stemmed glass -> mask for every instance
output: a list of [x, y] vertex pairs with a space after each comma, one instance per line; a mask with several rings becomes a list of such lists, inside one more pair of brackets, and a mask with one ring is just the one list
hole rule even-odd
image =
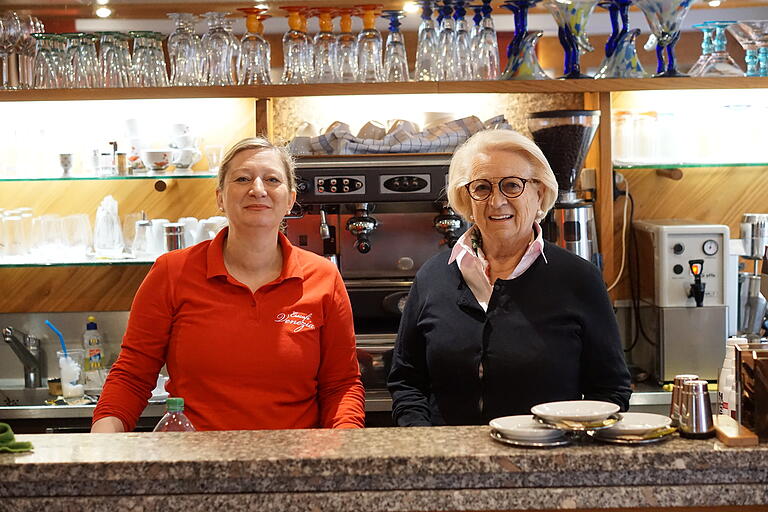
[[438, 79], [438, 36], [434, 21], [432, 18], [433, 12], [431, 0], [420, 0], [421, 8], [421, 23], [418, 30], [418, 37], [415, 70], [415, 80], [422, 81], [434, 81]]
[[225, 19], [228, 13], [224, 12], [208, 12], [203, 15], [208, 25], [208, 32], [202, 36], [202, 45], [204, 49], [206, 58], [207, 84], [213, 86], [222, 86], [235, 85], [232, 68], [235, 56], [235, 51], [232, 38], [225, 28]]
[[302, 29], [302, 21], [301, 12], [306, 8], [301, 6], [285, 6], [282, 9], [288, 12], [288, 19], [289, 29], [283, 36], [282, 41], [284, 60], [284, 67], [281, 82], [285, 84], [300, 84], [309, 82], [310, 75], [310, 71], [307, 67], [305, 54], [309, 45], [308, 37]]
[[10, 54], [22, 37], [21, 24], [18, 15], [12, 11], [7, 11], [0, 19], [0, 89], [15, 89], [16, 87], [11, 85], [10, 78]]
[[329, 8], [317, 8], [315, 12], [319, 22], [319, 32], [315, 35], [313, 47], [314, 51], [314, 59], [313, 74], [312, 81], [316, 83], [331, 83], [339, 81], [338, 72], [338, 49], [337, 38], [333, 33], [332, 15], [333, 11]]
[[690, 76], [700, 76], [701, 72], [709, 58], [713, 50], [713, 35], [716, 28], [708, 22], [694, 25], [691, 27], [697, 29], [702, 32], [701, 54], [693, 66], [689, 69], [688, 74]]
[[271, 84], [270, 70], [271, 66], [271, 48], [269, 43], [263, 36], [264, 27], [262, 22], [271, 17], [260, 8], [239, 8], [238, 10], [246, 14], [246, 24], [247, 32], [241, 40], [241, 51], [238, 67], [239, 85]]
[[588, 78], [592, 77], [581, 73], [579, 60], [580, 54], [590, 52], [594, 49], [590, 44], [586, 36], [585, 28], [589, 17], [597, 4], [597, 0], [544, 0], [543, 5], [554, 17], [558, 25], [558, 36], [565, 53], [564, 74], [563, 78], [569, 79]]
[[455, 21], [452, 17], [453, 8], [449, 0], [444, 0], [443, 5], [439, 9], [440, 14], [439, 18], [438, 51], [438, 80], [442, 81], [455, 80], [455, 70], [457, 69], [455, 45], [456, 41]]
[[[680, 30], [682, 22], [694, 0], [635, 0], [635, 4], [644, 14], [651, 30], [657, 41], [657, 73], [653, 77], [674, 77], [687, 76], [677, 70], [674, 53], [674, 48], [680, 36]], [[663, 57], [666, 50], [666, 59]]]
[[758, 53], [758, 47], [756, 43], [742, 25], [740, 21], [735, 24], [731, 25], [726, 29], [737, 40], [745, 51], [745, 62], [747, 65], [746, 76], [760, 76]]
[[383, 81], [382, 57], [382, 37], [379, 31], [375, 27], [375, 21], [379, 5], [371, 4], [357, 6], [362, 12], [363, 30], [357, 35], [358, 55], [358, 80], [361, 82], [379, 82]]
[[472, 79], [472, 62], [473, 56], [470, 52], [471, 42], [468, 28], [468, 24], [465, 18], [466, 12], [464, 4], [464, 0], [454, 0], [455, 5], [453, 15], [455, 23], [454, 60], [455, 65], [454, 76], [454, 80], [463, 81]]
[[234, 19], [226, 17], [226, 15], [222, 17], [222, 23], [225, 32], [229, 38], [230, 48], [230, 71], [232, 84], [238, 84], [238, 67], [241, 50], [240, 38], [235, 35], [233, 31], [233, 27]]
[[399, 30], [400, 24], [400, 18], [404, 17], [404, 11], [398, 10], [383, 10], [382, 17], [389, 20], [389, 34], [386, 43], [384, 57], [384, 79], [388, 82], [403, 82], [409, 80], [406, 50], [403, 37]]
[[203, 71], [205, 56], [200, 38], [195, 32], [195, 25], [200, 19], [191, 13], [170, 13], [166, 15], [175, 22], [175, 30], [168, 36], [167, 44], [171, 73], [170, 84], [176, 86], [197, 86], [205, 84]]
[[758, 48], [759, 76], [768, 76], [768, 20], [750, 20], [738, 22], [738, 26], [745, 30], [754, 43]]
[[483, 0], [483, 4], [480, 7], [481, 18], [475, 34], [472, 38], [470, 46], [470, 50], [472, 55], [472, 77], [476, 80], [494, 80], [499, 77], [500, 65], [497, 36], [491, 15], [492, 11], [492, 7], [489, 0]]
[[701, 70], [699, 76], [744, 76], [744, 72], [727, 52], [726, 28], [735, 23], [734, 21], [714, 21], [707, 23], [714, 27], [715, 33], [713, 40], [713, 47], [712, 51]]
[[508, 63], [500, 78], [504, 80], [518, 80], [545, 79], [549, 78], [539, 65], [535, 50], [535, 44], [542, 35], [540, 31], [529, 33], [527, 29], [528, 10], [540, 0], [510, 0], [501, 6], [513, 12], [515, 21], [515, 30], [514, 35], [507, 48]]
[[352, 8], [343, 8], [336, 10], [340, 17], [340, 32], [337, 37], [337, 63], [339, 80], [345, 83], [356, 82], [358, 74], [357, 59], [358, 59], [357, 40], [356, 36], [352, 32], [352, 16], [356, 14], [356, 10]]
[[632, 0], [607, 0], [598, 3], [598, 6], [608, 9], [612, 27], [612, 33], [605, 45], [605, 56], [598, 71], [594, 78], [642, 78], [647, 76], [638, 58], [635, 43], [639, 30], [629, 32], [629, 9]]
[[19, 16], [21, 31], [21, 35], [15, 47], [15, 51], [19, 60], [19, 88], [24, 89], [31, 89], [33, 80], [33, 63], [36, 43], [32, 35], [34, 33], [41, 33], [45, 30], [41, 21], [33, 16], [25, 15]]

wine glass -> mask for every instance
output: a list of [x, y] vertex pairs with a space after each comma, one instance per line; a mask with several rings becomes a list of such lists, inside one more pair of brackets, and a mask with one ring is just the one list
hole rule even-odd
[[[635, 0], [635, 4], [644, 14], [651, 30], [657, 41], [657, 72], [653, 77], [674, 77], [687, 76], [677, 70], [674, 53], [674, 48], [680, 36], [680, 30], [682, 22], [694, 0]], [[666, 51], [666, 59], [663, 57]]]
[[357, 6], [362, 12], [363, 30], [357, 35], [358, 57], [358, 80], [361, 82], [379, 82], [383, 81], [382, 57], [382, 37], [379, 31], [375, 27], [375, 21], [379, 5], [371, 4]]
[[400, 20], [404, 15], [404, 11], [398, 10], [383, 10], [381, 16], [389, 21], [389, 34], [386, 43], [384, 57], [384, 79], [388, 82], [403, 82], [409, 80], [408, 65], [406, 54], [406, 50], [403, 37], [399, 30], [400, 24]]
[[175, 30], [168, 36], [167, 44], [171, 73], [170, 84], [176, 86], [198, 86], [204, 84], [203, 73], [203, 62], [205, 58], [200, 37], [194, 32], [195, 25], [199, 20], [195, 15], [188, 13], [170, 13], [166, 15], [175, 22]]
[[437, 48], [438, 52], [438, 80], [442, 81], [455, 80], [457, 65], [455, 59], [457, 54], [455, 50], [456, 39], [455, 22], [452, 16], [453, 8], [449, 0], [444, 0], [443, 4], [439, 9], [440, 17]]
[[636, 40], [640, 33], [640, 29], [632, 29], [619, 38], [613, 51], [611, 56], [606, 58], [600, 69], [595, 75], [595, 79], [606, 78], [646, 78], [647, 74], [641, 64], [638, 57], [636, 47]]
[[470, 39], [467, 20], [465, 19], [466, 11], [464, 4], [464, 0], [454, 0], [454, 9], [453, 16], [455, 24], [455, 38], [453, 47], [455, 68], [454, 73], [454, 80], [464, 81], [471, 80], [473, 76], [472, 69], [472, 62], [473, 56], [470, 51]]
[[419, 81], [434, 81], [438, 79], [438, 37], [435, 22], [432, 18], [433, 13], [432, 4], [432, 0], [420, 0], [421, 8], [421, 23], [418, 30], [418, 37], [415, 70], [415, 79]]
[[329, 8], [319, 8], [314, 11], [318, 18], [320, 31], [314, 37], [313, 51], [314, 56], [313, 75], [313, 82], [318, 83], [331, 83], [339, 81], [338, 54], [338, 49], [337, 38], [333, 33], [332, 15], [333, 11]]
[[45, 30], [39, 19], [29, 15], [19, 15], [21, 32], [21, 36], [18, 40], [15, 49], [16, 54], [19, 61], [18, 65], [19, 71], [19, 88], [24, 89], [29, 89], [32, 87], [33, 67], [33, 62], [36, 43], [32, 35], [34, 33], [40, 33]]
[[0, 19], [0, 89], [15, 89], [18, 87], [11, 84], [10, 77], [10, 54], [22, 37], [22, 33], [20, 20], [17, 14], [13, 11], [7, 11]]
[[222, 86], [235, 85], [232, 68], [234, 55], [233, 41], [225, 26], [225, 19], [228, 13], [224, 12], [208, 12], [203, 15], [208, 25], [208, 32], [204, 34], [201, 41], [206, 57], [207, 85], [216, 86]]
[[745, 76], [744, 72], [727, 52], [726, 29], [737, 22], [733, 21], [713, 21], [708, 24], [714, 27], [715, 33], [713, 40], [713, 44], [712, 51], [699, 73], [699, 76]]
[[483, 4], [480, 7], [481, 18], [470, 44], [470, 51], [472, 55], [472, 78], [476, 80], [494, 80], [499, 77], [500, 65], [497, 36], [491, 15], [492, 7], [489, 0], [483, 0]]
[[246, 14], [246, 23], [247, 33], [241, 38], [241, 51], [238, 66], [239, 85], [271, 84], [270, 70], [271, 52], [270, 44], [263, 36], [264, 27], [262, 22], [271, 17], [259, 8], [239, 8], [238, 10]]
[[571, 79], [592, 78], [589, 76], [581, 73], [579, 60], [580, 54], [590, 52], [594, 49], [590, 44], [586, 36], [585, 28], [589, 17], [597, 4], [597, 0], [544, 0], [543, 5], [554, 17], [558, 25], [558, 36], [565, 53], [564, 74], [562, 78]]
[[282, 40], [284, 60], [284, 67], [281, 82], [285, 84], [300, 84], [309, 82], [309, 70], [306, 65], [305, 53], [309, 44], [307, 35], [302, 29], [302, 23], [301, 12], [306, 7], [298, 6], [288, 6], [281, 8], [288, 12], [288, 19], [289, 29], [283, 36]]
[[535, 44], [542, 35], [535, 32], [531, 33], [527, 32], [528, 10], [540, 0], [508, 0], [502, 7], [513, 12], [515, 23], [514, 35], [507, 48], [508, 63], [500, 78], [504, 80], [541, 79], [548, 79], [538, 62], [535, 52]]
[[726, 29], [737, 40], [745, 51], [745, 62], [747, 65], [746, 76], [760, 76], [758, 53], [758, 47], [756, 43], [742, 25], [740, 21], [735, 24], [731, 25]]
[[701, 54], [693, 66], [689, 69], [688, 74], [690, 76], [700, 76], [701, 72], [709, 58], [713, 50], [713, 35], [716, 28], [708, 22], [694, 25], [691, 27], [701, 31], [702, 31], [702, 35]]
[[340, 17], [340, 32], [337, 37], [337, 63], [339, 80], [345, 83], [356, 82], [358, 74], [357, 61], [358, 57], [357, 42], [356, 36], [352, 32], [352, 16], [357, 14], [356, 10], [352, 8], [341, 8], [336, 11]]

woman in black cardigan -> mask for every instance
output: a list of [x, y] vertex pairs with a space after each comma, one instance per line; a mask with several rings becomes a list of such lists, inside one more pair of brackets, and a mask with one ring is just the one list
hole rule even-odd
[[626, 411], [631, 393], [629, 373], [626, 366], [615, 317], [599, 270], [591, 263], [542, 239], [540, 223], [557, 198], [557, 181], [543, 153], [529, 138], [510, 130], [488, 130], [473, 136], [455, 152], [450, 166], [447, 191], [450, 206], [473, 224], [450, 251], [442, 251], [423, 265], [416, 276], [402, 317], [388, 383], [393, 399], [393, 418], [398, 426], [485, 424], [495, 417], [529, 413], [532, 406], [548, 401], [588, 399], [614, 402]]

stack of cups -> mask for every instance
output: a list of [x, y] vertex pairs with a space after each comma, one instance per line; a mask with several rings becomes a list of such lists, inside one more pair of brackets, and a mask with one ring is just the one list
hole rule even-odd
[[682, 401], [682, 396], [683, 384], [687, 381], [699, 379], [699, 376], [695, 374], [681, 374], [674, 377], [672, 396], [669, 415], [672, 421], [672, 426], [678, 427], [680, 424], [680, 413]]

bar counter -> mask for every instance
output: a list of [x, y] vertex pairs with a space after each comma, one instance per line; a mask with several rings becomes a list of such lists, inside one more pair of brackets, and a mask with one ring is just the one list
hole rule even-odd
[[676, 437], [660, 443], [640, 446], [614, 446], [592, 442], [550, 449], [512, 448], [489, 438], [490, 427], [381, 428], [357, 430], [232, 431], [228, 432], [16, 435], [17, 440], [33, 442], [34, 452], [22, 454], [0, 454], [0, 511], [107, 510], [185, 510], [257, 510], [261, 512], [302, 510], [377, 511], [663, 509], [694, 507], [687, 510], [765, 510], [768, 505], [768, 444], [750, 448], [729, 448], [714, 440], [689, 440]]

